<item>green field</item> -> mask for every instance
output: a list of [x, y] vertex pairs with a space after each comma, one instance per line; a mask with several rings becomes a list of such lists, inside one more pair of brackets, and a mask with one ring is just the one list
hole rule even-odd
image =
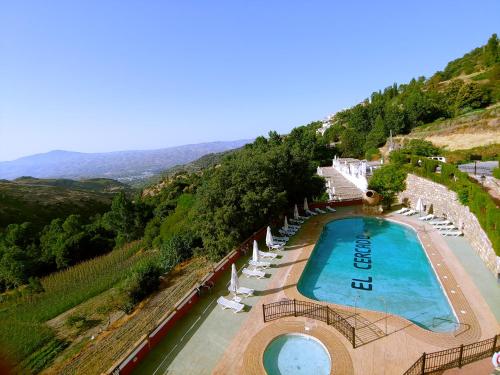
[[42, 279], [42, 284], [45, 291], [35, 295], [19, 296], [15, 295], [3, 296], [4, 301], [0, 303], [0, 320], [9, 324], [0, 324], [0, 343], [3, 350], [2, 354], [21, 364], [22, 372], [35, 372], [41, 369], [66, 347], [66, 343], [57, 338], [51, 328], [46, 325], [47, 321], [83, 302], [115, 286], [127, 276], [132, 266], [152, 255], [147, 252], [138, 252], [141, 243], [135, 243], [120, 249], [115, 250], [108, 254], [79, 264], [64, 271], [53, 274]]
[[[21, 179], [20, 182], [0, 180], [0, 228], [13, 223], [22, 223], [28, 221], [33, 223], [35, 227], [40, 228], [49, 223], [53, 218], [65, 218], [72, 214], [78, 214], [83, 217], [87, 217], [107, 211], [110, 207], [114, 192], [109, 192], [102, 188], [98, 190], [94, 182], [88, 189], [77, 188], [68, 183], [64, 186], [57, 185], [60, 181], [62, 185], [69, 180], [51, 180], [51, 184], [42, 183], [41, 180]], [[75, 185], [82, 183], [74, 180]]]

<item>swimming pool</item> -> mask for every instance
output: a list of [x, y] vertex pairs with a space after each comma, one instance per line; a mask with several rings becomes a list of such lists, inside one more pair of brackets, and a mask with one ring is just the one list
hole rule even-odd
[[316, 300], [380, 311], [399, 315], [426, 329], [439, 332], [447, 332], [455, 330], [456, 318], [415, 232], [406, 226], [379, 218], [367, 217], [353, 217], [333, 221], [326, 224], [298, 283], [298, 290], [305, 296]]
[[291, 333], [282, 335], [272, 340], [265, 350], [263, 359], [265, 369], [268, 375], [306, 375], [310, 374], [323, 375], [330, 374], [331, 364], [330, 355], [322, 343], [314, 337], [308, 335]]

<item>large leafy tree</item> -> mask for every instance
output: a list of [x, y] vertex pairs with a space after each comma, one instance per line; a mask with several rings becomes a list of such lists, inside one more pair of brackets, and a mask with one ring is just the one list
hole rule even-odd
[[369, 182], [369, 189], [372, 189], [378, 192], [382, 197], [382, 201], [385, 206], [389, 206], [394, 200], [397, 193], [403, 191], [406, 187], [406, 182], [405, 182], [407, 173], [400, 165], [394, 164], [390, 164], [378, 169], [377, 168]]
[[211, 257], [216, 258], [224, 254], [244, 238], [279, 215], [294, 203], [302, 201], [305, 196], [309, 198], [320, 195], [324, 190], [324, 182], [315, 174], [317, 165], [310, 161], [322, 158], [315, 130], [306, 127], [297, 129], [284, 138], [272, 132], [269, 139], [260, 137], [252, 144], [247, 146], [242, 150], [226, 158], [221, 165], [208, 173], [198, 191], [196, 215], [197, 228], [203, 240], [204, 247]]

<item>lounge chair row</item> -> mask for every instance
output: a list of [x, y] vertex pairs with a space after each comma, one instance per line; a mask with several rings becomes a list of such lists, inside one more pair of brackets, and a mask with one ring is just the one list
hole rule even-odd
[[[439, 218], [433, 214], [429, 214], [418, 218], [419, 220], [424, 221], [431, 225], [439, 231], [441, 235], [446, 236], [462, 236], [463, 234], [452, 222], [445, 218]], [[405, 207], [394, 212], [405, 216], [409, 216], [413, 215], [417, 213], [417, 211], [410, 209]]]

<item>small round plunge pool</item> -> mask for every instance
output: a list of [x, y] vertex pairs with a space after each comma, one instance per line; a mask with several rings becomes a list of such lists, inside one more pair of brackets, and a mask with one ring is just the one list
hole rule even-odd
[[331, 368], [331, 358], [325, 346], [317, 339], [308, 335], [297, 333], [291, 333], [278, 336], [271, 341], [264, 351], [263, 360], [265, 369], [268, 375], [300, 375], [304, 374], [326, 375], [330, 374]]

